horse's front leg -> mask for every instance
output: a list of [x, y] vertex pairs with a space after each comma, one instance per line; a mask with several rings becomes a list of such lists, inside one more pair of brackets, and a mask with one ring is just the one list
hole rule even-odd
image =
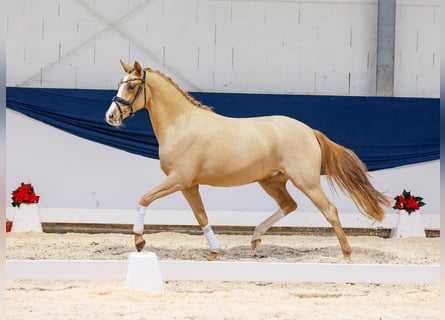
[[182, 190], [183, 195], [189, 204], [194, 214], [197, 221], [204, 233], [208, 242], [210, 250], [209, 260], [215, 260], [220, 249], [220, 245], [211, 227], [208, 222], [208, 218], [206, 214], [202, 200], [199, 192], [199, 188], [198, 184], [193, 186]]
[[155, 200], [162, 197], [166, 196], [177, 191], [181, 190], [183, 187], [180, 180], [177, 175], [173, 172], [171, 172], [162, 183], [141, 197], [137, 209], [136, 218], [135, 223], [133, 229], [135, 236], [134, 242], [137, 250], [139, 252], [143, 249], [145, 245], [145, 241], [143, 237], [146, 208]]

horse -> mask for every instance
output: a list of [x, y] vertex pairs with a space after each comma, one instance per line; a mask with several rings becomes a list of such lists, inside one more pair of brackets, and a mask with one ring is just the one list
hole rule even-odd
[[121, 64], [126, 74], [119, 83], [117, 95], [113, 98], [105, 116], [106, 123], [118, 128], [124, 120], [143, 108], [147, 109], [159, 147], [160, 167], [166, 176], [165, 180], [142, 196], [137, 206], [134, 227], [134, 243], [138, 252], [144, 248], [144, 221], [147, 208], [153, 201], [178, 191], [182, 192], [206, 238], [210, 249], [209, 260], [216, 260], [220, 244], [210, 225], [199, 191], [199, 185], [205, 185], [225, 187], [236, 186], [257, 182], [278, 205], [278, 210], [255, 228], [251, 240], [251, 247], [253, 251], [260, 245], [262, 237], [270, 227], [288, 214], [297, 209], [297, 204], [287, 191], [286, 184], [290, 180], [293, 185], [309, 198], [332, 226], [338, 239], [344, 259], [350, 259], [352, 251], [339, 219], [337, 207], [328, 199], [321, 186], [320, 176], [324, 174], [332, 187], [337, 186], [353, 200], [360, 212], [377, 221], [382, 221], [384, 217], [383, 206], [390, 207], [390, 201], [383, 193], [376, 190], [370, 182], [366, 166], [353, 151], [334, 142], [322, 133], [295, 119], [280, 115], [245, 118], [233, 118], [219, 115], [210, 107], [203, 105], [183, 90], [170, 78], [159, 71], [142, 67], [137, 60], [132, 67], [121, 60]]

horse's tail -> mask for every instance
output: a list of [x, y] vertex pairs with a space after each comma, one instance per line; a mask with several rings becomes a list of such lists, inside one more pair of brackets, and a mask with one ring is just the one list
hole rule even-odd
[[357, 156], [353, 151], [333, 142], [320, 132], [316, 130], [313, 130], [317, 138], [321, 148], [322, 164], [325, 174], [330, 185], [335, 189], [333, 181], [344, 191], [350, 196], [360, 210], [377, 221], [382, 221], [384, 217], [384, 211], [381, 206], [391, 206], [390, 200], [382, 193], [376, 190], [370, 182], [367, 173], [367, 169], [365, 165]]

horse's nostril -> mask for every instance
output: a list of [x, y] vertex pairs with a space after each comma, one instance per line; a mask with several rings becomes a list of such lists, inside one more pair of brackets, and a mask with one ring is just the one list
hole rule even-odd
[[110, 120], [114, 119], [114, 115], [112, 114], [110, 114], [109, 117]]

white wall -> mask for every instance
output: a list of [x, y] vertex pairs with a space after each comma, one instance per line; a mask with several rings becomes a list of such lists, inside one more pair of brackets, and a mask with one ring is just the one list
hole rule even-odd
[[[149, 159], [112, 148], [71, 135], [11, 110], [7, 110], [7, 176], [6, 183], [8, 200], [11, 192], [22, 182], [31, 182], [41, 197], [39, 206], [43, 208], [89, 208], [112, 209], [134, 209], [141, 195], [161, 182], [164, 177], [157, 160]], [[439, 192], [440, 188], [439, 173], [439, 160], [427, 163], [371, 172], [372, 181], [379, 190], [386, 191], [389, 196], [393, 197], [402, 192], [403, 188], [410, 190], [416, 195], [423, 196], [427, 204], [422, 211], [426, 213], [440, 214]], [[247, 186], [231, 188], [201, 187], [204, 204], [209, 211], [275, 211], [276, 205], [256, 183]], [[168, 210], [190, 210], [180, 192], [155, 201], [152, 205], [151, 209]], [[343, 213], [357, 212], [353, 203], [345, 196], [332, 194], [323, 179], [325, 191]], [[288, 188], [299, 204], [299, 211], [309, 212], [317, 211], [313, 205], [298, 191], [290, 184]]]
[[[375, 95], [376, 76], [377, 0], [308, 0], [296, 1], [232, 0], [115, 0], [16, 0], [7, 2], [7, 85], [12, 86], [87, 88], [115, 88], [122, 74], [118, 59], [133, 62], [136, 58], [145, 66], [150, 66], [168, 74], [187, 91], [263, 92], [272, 93], [355, 95]], [[398, 0], [397, 7], [395, 91], [396, 96], [439, 97], [439, 62], [440, 0]]]
[[419, 97], [440, 97], [440, 1], [429, 1], [401, 0], [397, 1], [396, 22], [395, 65], [395, 82], [394, 93], [396, 96]]

